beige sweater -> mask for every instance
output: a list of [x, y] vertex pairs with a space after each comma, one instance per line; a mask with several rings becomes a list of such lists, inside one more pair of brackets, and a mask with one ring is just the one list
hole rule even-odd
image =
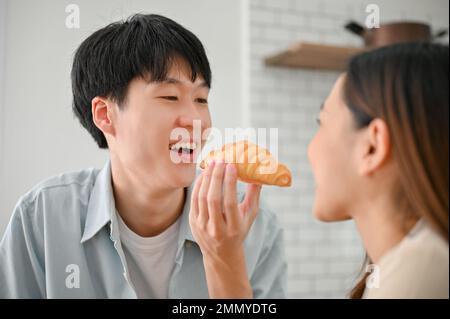
[[[449, 246], [447, 241], [440, 236], [427, 224], [422, 219], [414, 227], [406, 237], [397, 245], [384, 255], [373, 269], [378, 269], [379, 281], [377, 282], [376, 277], [372, 277], [370, 281], [372, 288], [367, 287], [362, 298], [449, 298]], [[372, 272], [371, 276], [376, 275], [376, 272]]]

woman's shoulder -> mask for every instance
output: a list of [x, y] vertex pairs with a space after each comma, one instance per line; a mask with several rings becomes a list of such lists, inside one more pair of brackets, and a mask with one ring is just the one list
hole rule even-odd
[[394, 248], [386, 256], [382, 258], [377, 266], [379, 278], [379, 288], [368, 289], [365, 295], [369, 298], [449, 298], [449, 249], [448, 242], [428, 225], [428, 224], [421, 220], [408, 235]]
[[[413, 262], [417, 265], [417, 270], [423, 270], [419, 267], [427, 268], [430, 267], [434, 269], [446, 268], [447, 276], [448, 274], [449, 258], [449, 247], [448, 240], [445, 239], [427, 223], [425, 221], [421, 220], [405, 238], [401, 247], [399, 247], [398, 253], [399, 261], [408, 262], [408, 263]], [[445, 266], [446, 267], [437, 267], [440, 265]]]

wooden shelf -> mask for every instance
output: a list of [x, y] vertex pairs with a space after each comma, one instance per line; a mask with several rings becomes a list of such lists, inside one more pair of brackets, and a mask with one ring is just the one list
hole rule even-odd
[[294, 68], [321, 69], [322, 70], [345, 70], [348, 60], [353, 56], [364, 51], [364, 48], [348, 47], [343, 47], [318, 44], [306, 42], [300, 42], [295, 44], [285, 51], [266, 58], [264, 63], [269, 66], [276, 66]]

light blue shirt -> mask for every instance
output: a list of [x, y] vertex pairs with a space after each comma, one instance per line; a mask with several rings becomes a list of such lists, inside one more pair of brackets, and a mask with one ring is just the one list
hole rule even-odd
[[[120, 239], [111, 181], [111, 169], [109, 161], [102, 170], [88, 169], [73, 173], [63, 174], [49, 179], [39, 184], [21, 198], [15, 208], [11, 219], [0, 245], [0, 298], [136, 298], [136, 293], [130, 280], [126, 261]], [[247, 269], [255, 298], [286, 298], [287, 267], [283, 245], [282, 231], [274, 214], [269, 211], [261, 203], [259, 213], [245, 241], [245, 248]], [[174, 270], [169, 282], [168, 298], [209, 298], [201, 252], [192, 235], [188, 221], [191, 187], [189, 187], [180, 222], [180, 229]], [[239, 186], [239, 200], [245, 195]]]

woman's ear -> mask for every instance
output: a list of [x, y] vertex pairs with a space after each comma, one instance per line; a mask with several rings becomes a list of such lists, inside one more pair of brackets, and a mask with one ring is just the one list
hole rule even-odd
[[97, 128], [101, 130], [105, 135], [115, 135], [114, 122], [114, 104], [108, 99], [103, 98], [98, 96], [93, 98], [91, 102], [91, 108], [93, 121]]
[[389, 130], [387, 124], [381, 119], [374, 119], [364, 131], [363, 149], [362, 159], [360, 167], [360, 173], [363, 175], [370, 175], [372, 174], [386, 163], [390, 156], [391, 148], [391, 144]]

